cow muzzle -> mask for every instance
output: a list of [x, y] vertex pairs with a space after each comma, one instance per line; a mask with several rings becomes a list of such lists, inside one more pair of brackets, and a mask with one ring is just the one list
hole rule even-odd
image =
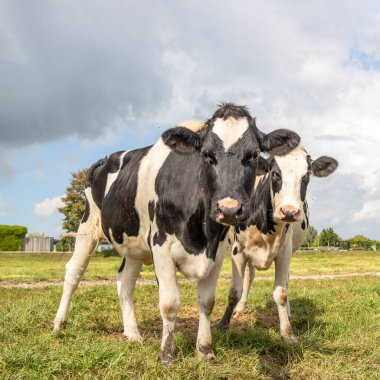
[[229, 197], [217, 202], [216, 217], [216, 222], [227, 225], [233, 225], [239, 223], [244, 219], [243, 206], [241, 203]]
[[281, 207], [278, 213], [278, 217], [281, 221], [286, 222], [296, 222], [300, 219], [301, 215], [301, 211], [300, 209], [290, 205], [286, 205], [282, 207]]

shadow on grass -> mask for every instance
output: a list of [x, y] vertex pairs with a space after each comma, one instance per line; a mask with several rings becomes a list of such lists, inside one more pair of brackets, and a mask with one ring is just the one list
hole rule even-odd
[[[280, 335], [277, 308], [273, 301], [269, 300], [265, 306], [249, 310], [238, 318], [232, 320], [229, 330], [225, 332], [217, 331], [216, 326], [218, 319], [214, 317], [213, 328], [213, 344], [216, 355], [221, 361], [230, 354], [237, 356], [252, 355], [259, 359], [258, 369], [264, 376], [268, 376], [272, 379], [285, 379], [290, 378], [289, 372], [291, 363], [302, 361], [305, 349], [326, 354], [330, 353], [323, 345], [321, 338], [327, 326], [319, 317], [325, 312], [322, 307], [317, 305], [310, 299], [303, 297], [292, 299], [291, 305], [292, 309], [292, 316], [291, 321], [295, 334], [300, 338], [300, 342], [296, 344], [289, 344], [283, 341]], [[176, 341], [183, 357], [194, 357], [198, 323], [198, 316], [196, 308], [192, 311], [191, 316], [178, 317], [176, 329]], [[160, 317], [149, 320], [143, 320], [139, 325], [140, 331], [144, 337], [161, 336], [162, 323]]]
[[[323, 343], [324, 331], [328, 327], [321, 317], [325, 312], [320, 305], [316, 305], [312, 300], [304, 297], [298, 297], [291, 300], [292, 315], [291, 322], [295, 334], [300, 338], [300, 342], [292, 345], [283, 341], [280, 336], [278, 315], [275, 303], [271, 299], [262, 307], [256, 307], [252, 306], [238, 318], [232, 320], [229, 330], [225, 332], [217, 331], [216, 325], [222, 314], [220, 309], [215, 311], [212, 324], [213, 342], [214, 350], [220, 364], [232, 357], [248, 357], [252, 356], [252, 360], [258, 361], [257, 368], [261, 374], [272, 379], [285, 379], [290, 378], [291, 364], [302, 361], [306, 350], [320, 353], [325, 355], [330, 353]], [[176, 342], [180, 352], [178, 360], [194, 357], [197, 332], [198, 328], [198, 311], [195, 305], [184, 305], [177, 319], [176, 330]], [[106, 335], [113, 340], [124, 340], [121, 318], [115, 311], [115, 319], [110, 323], [109, 316], [99, 316], [93, 317], [92, 323], [87, 323], [87, 329]], [[145, 341], [160, 340], [162, 329], [162, 322], [157, 311], [157, 317], [152, 315], [139, 317], [139, 329]]]
[[303, 360], [303, 354], [305, 349], [326, 354], [327, 350], [323, 346], [320, 338], [327, 326], [319, 318], [324, 312], [323, 308], [304, 296], [291, 300], [292, 315], [290, 322], [293, 328], [294, 332], [299, 338], [300, 342], [296, 344], [290, 344], [283, 341], [280, 335], [278, 312], [275, 303], [269, 299], [265, 306], [249, 310], [236, 319], [233, 319], [228, 332], [215, 332], [215, 343], [225, 347], [226, 349], [231, 348], [240, 351], [242, 355], [255, 354], [259, 357], [259, 369], [262, 374], [268, 376], [272, 379], [286, 379], [291, 377], [289, 372], [291, 363], [297, 362]]

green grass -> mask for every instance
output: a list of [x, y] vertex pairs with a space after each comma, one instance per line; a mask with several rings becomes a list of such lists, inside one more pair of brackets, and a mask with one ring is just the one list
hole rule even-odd
[[[68, 253], [19, 253], [15, 254], [9, 253], [5, 254], [0, 254], [0, 281], [9, 280], [17, 282], [28, 281], [36, 282], [39, 281], [62, 281], [64, 276], [66, 263], [72, 255]], [[110, 257], [106, 258], [101, 256], [95, 256], [92, 259], [84, 278], [90, 280], [114, 278], [121, 263], [121, 258], [117, 257]]]
[[[256, 281], [251, 293], [247, 311], [238, 321], [234, 320], [228, 333], [218, 333], [213, 327], [214, 349], [218, 359], [216, 364], [199, 363], [194, 356], [198, 317], [195, 304], [196, 296], [195, 285], [186, 282], [180, 285], [182, 304], [175, 337], [179, 350], [178, 357], [169, 366], [163, 366], [156, 361], [160, 345], [161, 323], [158, 308], [157, 286], [139, 285], [136, 292], [136, 311], [141, 333], [144, 337], [144, 344], [129, 342], [122, 337], [122, 323], [115, 286], [93, 286], [79, 288], [73, 299], [69, 323], [66, 330], [56, 335], [51, 334], [52, 323], [61, 294], [61, 287], [47, 287], [35, 289], [10, 289], [0, 288], [0, 379], [42, 379], [46, 378], [85, 379], [308, 379], [378, 379], [380, 372], [380, 284], [378, 278], [366, 276], [332, 280], [299, 280], [290, 282], [290, 296], [293, 314], [292, 323], [301, 343], [291, 346], [280, 340], [277, 313], [271, 297], [271, 284], [266, 281]], [[218, 286], [216, 303], [213, 315], [213, 325], [221, 317], [226, 303], [229, 283], [221, 279]]]
[[[299, 252], [293, 256], [291, 264], [291, 273], [295, 275], [305, 275], [373, 272], [380, 271], [380, 253], [368, 252], [345, 252], [341, 253], [337, 252]], [[51, 281], [62, 281], [64, 276], [66, 262], [70, 259], [70, 254], [64, 253], [40, 253], [36, 254], [24, 253], [0, 253], [0, 281], [24, 282]], [[104, 257], [97, 255], [90, 261], [89, 267], [84, 276], [84, 280], [110, 279], [114, 279], [121, 262], [121, 258], [117, 257]], [[230, 277], [231, 269], [231, 264], [229, 259], [225, 259], [223, 266], [221, 276], [225, 278]], [[143, 266], [142, 277], [146, 278], [155, 279], [152, 266]], [[274, 268], [271, 268], [267, 271], [258, 272], [257, 276], [273, 277]]]

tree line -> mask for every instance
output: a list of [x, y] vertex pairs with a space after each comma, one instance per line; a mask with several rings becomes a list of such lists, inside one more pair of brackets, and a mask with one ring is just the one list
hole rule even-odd
[[351, 249], [360, 249], [367, 250], [380, 249], [380, 241], [372, 240], [361, 234], [353, 236], [352, 238], [345, 240], [340, 237], [331, 227], [325, 228], [318, 234], [318, 232], [313, 226], [309, 226], [306, 238], [303, 244], [304, 247], [325, 247], [338, 248], [346, 250]]

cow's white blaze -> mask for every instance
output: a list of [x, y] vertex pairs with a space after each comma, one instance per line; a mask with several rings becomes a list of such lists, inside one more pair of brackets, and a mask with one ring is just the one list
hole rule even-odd
[[282, 181], [281, 189], [279, 193], [275, 193], [272, 201], [273, 205], [274, 215], [275, 218], [281, 219], [280, 210], [282, 208], [292, 208], [300, 211], [299, 219], [302, 219], [303, 215], [303, 203], [301, 199], [301, 186], [302, 178], [308, 173], [308, 162], [307, 157], [308, 155], [302, 146], [299, 146], [288, 154], [283, 156], [275, 156], [275, 159], [281, 171]]
[[215, 120], [213, 128], [213, 132], [220, 138], [223, 143], [225, 150], [227, 150], [239, 140], [242, 136], [249, 128], [249, 124], [247, 118], [241, 118], [237, 119], [230, 117], [225, 120], [221, 118]]

